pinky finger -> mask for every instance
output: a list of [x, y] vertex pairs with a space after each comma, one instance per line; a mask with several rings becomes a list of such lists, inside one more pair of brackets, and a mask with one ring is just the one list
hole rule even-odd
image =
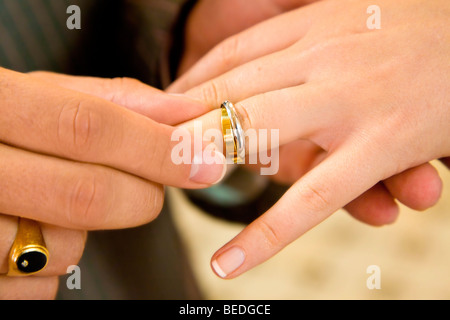
[[345, 210], [356, 219], [371, 226], [382, 226], [395, 222], [399, 214], [399, 208], [395, 200], [386, 188], [383, 183], [380, 182], [360, 196], [345, 206]]
[[0, 300], [50, 300], [56, 297], [59, 282], [58, 277], [17, 277], [0, 276]]
[[429, 162], [416, 167], [411, 168], [385, 180], [384, 183], [386, 187], [392, 195], [402, 203], [412, 209], [422, 211], [432, 207], [439, 201], [442, 191], [443, 184], [438, 172]]

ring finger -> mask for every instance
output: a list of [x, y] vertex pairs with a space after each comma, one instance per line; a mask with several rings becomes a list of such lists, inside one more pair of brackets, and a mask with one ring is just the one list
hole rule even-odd
[[[68, 266], [77, 264], [81, 257], [83, 252], [87, 235], [86, 231], [66, 229], [47, 224], [41, 224], [41, 230], [44, 238], [46, 246], [49, 252], [49, 258], [47, 266], [36, 275], [44, 277], [56, 276], [66, 274]], [[18, 224], [18, 218], [16, 217], [0, 214], [0, 228], [1, 232], [0, 243], [0, 275], [5, 275], [8, 271], [8, 262], [9, 252], [16, 236]]]

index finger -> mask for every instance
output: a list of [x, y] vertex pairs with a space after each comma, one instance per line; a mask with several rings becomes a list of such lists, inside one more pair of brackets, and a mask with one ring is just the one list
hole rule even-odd
[[[145, 179], [167, 185], [186, 188], [198, 188], [208, 186], [218, 181], [223, 175], [225, 165], [219, 161], [211, 162], [197, 160], [202, 158], [204, 145], [200, 146], [198, 155], [193, 152], [189, 160], [180, 164], [172, 159], [172, 149], [180, 143], [173, 139], [176, 128], [158, 123], [144, 116], [121, 107], [113, 103], [96, 97], [55, 86], [50, 87], [26, 75], [0, 70], [2, 86], [0, 93], [0, 140], [7, 144], [31, 151], [82, 162], [93, 163], [110, 167], [136, 175]], [[193, 140], [186, 143], [191, 147]]]
[[30, 76], [72, 90], [81, 92], [98, 97], [124, 107], [147, 117], [159, 123], [170, 125], [175, 125], [187, 120], [197, 117], [207, 112], [211, 109], [208, 105], [202, 103], [197, 100], [190, 99], [183, 95], [174, 95], [167, 94], [160, 90], [145, 84], [136, 79], [128, 78], [116, 78], [110, 79], [81, 76], [72, 76], [48, 72], [37, 71], [29, 73]]
[[268, 211], [249, 225], [238, 235], [214, 254], [211, 265], [217, 275], [223, 278], [233, 278], [263, 262], [273, 256], [293, 241], [319, 224], [340, 208], [376, 184], [380, 177], [386, 174], [378, 166], [370, 166], [362, 159], [370, 158], [370, 148], [362, 146], [356, 146], [349, 143], [333, 153], [314, 169], [308, 173], [289, 189], [281, 199]]

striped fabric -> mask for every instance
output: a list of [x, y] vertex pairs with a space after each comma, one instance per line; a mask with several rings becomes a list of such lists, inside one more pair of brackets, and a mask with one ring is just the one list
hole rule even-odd
[[[22, 72], [37, 70], [48, 70], [73, 74], [83, 74], [102, 77], [131, 76], [155, 86], [160, 84], [161, 59], [172, 23], [183, 0], [0, 0], [0, 66]], [[66, 277], [61, 277], [59, 299], [198, 299], [199, 295], [181, 243], [170, 216], [170, 210], [166, 207], [155, 222], [139, 228], [91, 233], [80, 265], [82, 285], [81, 290], [69, 290], [66, 285]], [[66, 26], [66, 20], [70, 15], [66, 13], [67, 6], [77, 4], [81, 10], [81, 30], [69, 30]]]
[[[49, 70], [74, 74], [86, 74], [109, 77], [116, 76], [131, 76], [158, 86], [160, 82], [159, 76], [162, 50], [167, 43], [168, 34], [177, 12], [184, 0], [19, 0], [0, 0], [0, 66], [10, 69], [23, 72], [35, 70]], [[67, 11], [67, 7], [74, 4], [81, 8], [81, 21], [82, 30], [69, 30], [66, 26], [66, 22], [70, 15]]]
[[[67, 8], [74, 1], [66, 0], [47, 1], [43, 0], [0, 0], [0, 66], [22, 72], [40, 69], [59, 71], [65, 70], [66, 60], [78, 39], [76, 31], [69, 31], [66, 26], [66, 21], [69, 16], [66, 12]], [[94, 1], [85, 0], [76, 2], [82, 9], [83, 14], [88, 15]]]

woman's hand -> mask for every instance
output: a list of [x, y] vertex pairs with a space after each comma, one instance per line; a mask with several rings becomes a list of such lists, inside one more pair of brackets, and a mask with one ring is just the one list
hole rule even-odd
[[[381, 226], [394, 223], [399, 215], [399, 202], [412, 209], [422, 211], [434, 206], [441, 196], [442, 184], [438, 171], [429, 163], [424, 164], [397, 174], [380, 182], [343, 207], [352, 216], [362, 222], [374, 226]], [[278, 183], [287, 186], [292, 185], [321, 162], [327, 156], [327, 152], [310, 141], [304, 140], [298, 140], [279, 147], [279, 169], [277, 173], [268, 177]], [[247, 164], [246, 167], [258, 173], [264, 165], [258, 164]]]
[[[390, 180], [397, 175], [407, 173], [406, 180], [425, 170], [432, 170], [426, 162], [450, 156], [450, 107], [449, 103], [450, 81], [450, 4], [444, 0], [428, 2], [416, 0], [378, 1], [381, 12], [381, 30], [369, 29], [366, 22], [369, 17], [367, 10], [372, 3], [364, 0], [347, 0], [343, 1], [323, 1], [285, 14], [263, 23], [227, 40], [219, 45], [170, 88], [171, 91], [183, 92], [217, 107], [224, 100], [234, 101], [243, 121], [244, 129], [279, 129], [281, 146], [303, 138], [324, 150], [326, 155], [319, 164], [297, 181], [276, 205], [246, 228], [214, 255], [212, 264], [216, 272], [223, 277], [232, 278], [261, 263], [335, 212], [383, 181], [395, 189], [406, 179]], [[220, 111], [213, 111], [200, 119], [216, 128], [220, 128]], [[440, 193], [440, 184], [432, 183], [421, 188], [423, 193]]]
[[[68, 266], [77, 263], [83, 252], [87, 230], [126, 228], [144, 224], [156, 218], [162, 208], [164, 197], [163, 184], [189, 188], [201, 188], [212, 185], [223, 176], [224, 164], [209, 164], [197, 162], [177, 166], [171, 159], [171, 151], [176, 142], [172, 141], [172, 132], [176, 129], [166, 124], [174, 124], [184, 120], [192, 110], [205, 108], [203, 104], [184, 98], [171, 96], [132, 79], [116, 79], [112, 80], [66, 76], [42, 72], [22, 74], [0, 68], [0, 213], [0, 298], [9, 299], [53, 298], [56, 292], [58, 275], [65, 274]], [[35, 276], [23, 278], [7, 277], [9, 251], [16, 236], [18, 216], [29, 218], [40, 222], [50, 257], [48, 266]], [[186, 113], [175, 111], [181, 106]]]
[[[220, 0], [203, 0], [198, 2], [189, 17], [186, 27], [186, 40], [185, 49], [178, 72], [181, 75], [200, 59], [206, 52], [226, 38], [262, 21], [280, 14], [311, 3], [318, 0], [260, 0], [257, 7], [247, 1], [239, 0], [232, 0], [224, 2]], [[424, 210], [435, 204], [440, 195], [440, 178], [437, 172], [431, 165], [427, 164], [414, 169], [410, 172], [401, 173], [372, 188], [346, 206], [346, 210], [357, 219], [372, 225], [383, 225], [394, 222], [398, 215], [398, 206], [394, 199], [398, 199], [402, 203], [414, 209]], [[271, 177], [275, 182], [291, 185], [324, 158], [325, 153], [323, 149], [308, 141], [295, 141], [280, 148], [280, 157], [279, 172]], [[234, 37], [216, 48], [215, 58], [224, 59], [217, 61], [219, 67], [205, 71], [199, 63], [200, 70], [197, 75], [204, 81], [213, 75], [232, 67], [233, 65], [227, 65], [227, 60], [235, 58], [237, 62], [241, 57], [232, 57], [239, 52], [234, 52], [233, 47]], [[197, 72], [191, 71], [188, 77], [176, 82], [169, 90], [182, 91], [188, 89], [189, 81]], [[247, 165], [247, 168], [259, 170], [259, 165]], [[197, 109], [198, 113], [203, 109]], [[435, 187], [430, 189], [430, 185]]]
[[185, 27], [185, 45], [184, 52], [179, 67], [178, 74], [180, 75], [184, 73], [211, 49], [225, 39], [258, 23], [295, 8], [314, 2], [319, 0], [259, 0], [255, 1], [241, 0], [199, 0], [190, 14]]

